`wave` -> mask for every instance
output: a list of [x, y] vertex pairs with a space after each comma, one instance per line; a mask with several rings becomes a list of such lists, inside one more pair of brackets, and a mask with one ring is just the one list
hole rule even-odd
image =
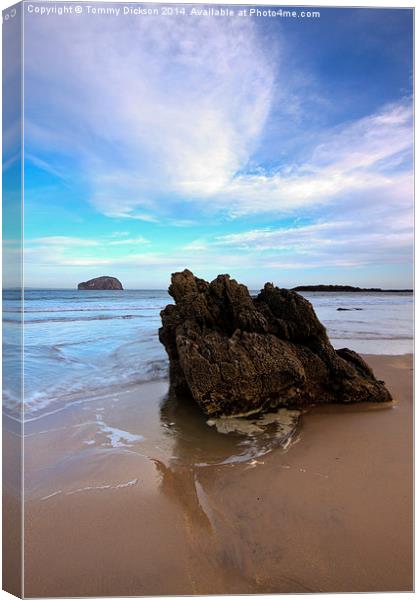
[[8, 389], [3, 391], [3, 412], [9, 417], [20, 420], [24, 413], [24, 420], [29, 422], [51, 413], [63, 410], [74, 404], [80, 404], [104, 395], [115, 394], [129, 389], [140, 384], [155, 381], [162, 381], [168, 379], [168, 361], [164, 359], [155, 359], [141, 365], [136, 369], [129, 369], [125, 372], [119, 371], [112, 373], [97, 373], [95, 378], [91, 376], [88, 385], [83, 377], [65, 382], [61, 385], [56, 385], [46, 389], [26, 393], [23, 405], [21, 398], [15, 391]]
[[162, 300], [167, 303], [172, 301], [171, 297], [165, 289], [160, 293], [149, 294], [145, 291], [123, 290], [95, 290], [80, 291], [60, 290], [50, 290], [42, 292], [25, 289], [23, 297], [20, 290], [3, 290], [3, 301], [8, 302], [20, 302], [23, 298], [25, 303], [45, 301], [50, 303], [56, 300], [65, 302], [74, 301], [78, 303], [91, 303], [117, 300], [125, 302], [151, 300]]
[[[72, 322], [87, 321], [108, 320], [137, 319], [150, 318], [150, 315], [139, 315], [128, 314], [124, 315], [117, 315], [109, 316], [103, 315], [80, 317], [57, 317], [33, 319], [25, 319], [24, 323], [26, 324], [46, 323], [50, 322], [55, 323]], [[16, 323], [16, 320], [7, 318], [2, 321], [8, 323]]]
[[382, 334], [377, 332], [361, 331], [346, 331], [336, 330], [334, 331], [328, 331], [328, 333], [330, 340], [338, 339], [357, 340], [371, 340], [384, 341], [413, 340], [413, 335], [400, 333], [393, 334], [389, 332]]
[[[38, 418], [50, 411], [60, 410], [75, 402], [81, 403], [110, 392], [118, 393], [140, 383], [166, 379], [168, 375], [168, 363], [166, 355], [158, 340], [159, 312], [171, 299], [165, 291], [150, 294], [146, 292], [108, 293], [57, 291], [51, 292], [29, 291], [25, 297], [25, 373], [25, 411], [27, 419]], [[394, 294], [390, 298], [362, 302], [364, 296], [358, 295], [356, 299], [329, 296], [321, 301], [313, 298], [314, 307], [321, 321], [326, 325], [330, 339], [335, 347], [347, 346], [358, 352], [369, 354], [402, 354], [412, 351], [412, 300], [398, 304]], [[10, 375], [6, 386], [19, 385], [20, 338], [16, 326], [20, 325], [21, 313], [19, 305], [9, 297], [5, 303], [4, 351], [8, 356], [7, 371]], [[5, 394], [4, 407], [7, 413], [19, 418], [21, 407], [18, 396], [9, 389]], [[363, 306], [366, 311], [353, 314], [358, 320], [351, 320], [352, 313], [341, 313], [336, 311], [337, 306]], [[17, 374], [12, 382], [11, 374], [15, 369]]]
[[18, 309], [9, 309], [5, 308], [2, 312], [9, 313], [20, 313], [24, 312], [25, 314], [42, 313], [51, 313], [74, 312], [105, 312], [128, 311], [126, 310], [134, 311], [138, 311], [161, 310], [165, 305], [161, 305], [159, 306], [146, 306], [140, 307], [122, 306], [102, 307], [98, 306], [93, 308], [58, 308], [38, 309], [40, 308], [29, 309], [25, 308], [24, 310]]

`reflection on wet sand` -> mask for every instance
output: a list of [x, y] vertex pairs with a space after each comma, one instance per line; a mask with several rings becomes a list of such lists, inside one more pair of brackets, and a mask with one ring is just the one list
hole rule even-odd
[[172, 440], [172, 455], [166, 462], [155, 460], [158, 469], [162, 476], [161, 490], [181, 506], [186, 515], [200, 526], [210, 530], [212, 528], [206, 492], [206, 478], [203, 471], [210, 468], [231, 468], [237, 463], [245, 463], [251, 467], [264, 462], [255, 460], [271, 450], [288, 447], [296, 433], [300, 414], [298, 411], [281, 410], [269, 415], [245, 419], [219, 419], [220, 423], [214, 428], [215, 421], [209, 422], [202, 412], [191, 398], [178, 398], [172, 394], [168, 394], [163, 399], [160, 410], [160, 416], [164, 433]]
[[160, 416], [164, 433], [174, 442], [171, 462], [193, 465], [197, 467], [205, 467], [213, 465], [226, 465], [254, 460], [275, 449], [281, 448], [285, 449], [293, 440], [298, 429], [301, 412], [296, 410], [281, 409], [276, 412], [244, 418], [230, 418], [208, 419], [191, 398], [177, 398], [171, 393], [163, 398], [160, 410]]
[[27, 496], [25, 514], [27, 596], [47, 596], [266, 593], [409, 590], [412, 582], [411, 557], [411, 382], [406, 365], [408, 356], [402, 366], [393, 359], [379, 358], [374, 368], [388, 381], [396, 401], [393, 407], [318, 407], [300, 419], [282, 413], [246, 420], [246, 432], [232, 420], [210, 425], [192, 400], [169, 397], [164, 383], [149, 384], [87, 402], [27, 425], [25, 446]]

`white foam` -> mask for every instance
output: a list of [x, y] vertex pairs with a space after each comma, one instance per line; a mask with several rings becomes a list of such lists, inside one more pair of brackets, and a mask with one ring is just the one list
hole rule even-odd
[[115, 489], [130, 487], [137, 484], [138, 483], [138, 479], [137, 478], [124, 483], [122, 483], [115, 486]]
[[216, 427], [217, 431], [222, 434], [235, 433], [252, 436], [264, 434], [268, 425], [275, 424], [277, 428], [276, 437], [282, 437], [288, 433], [293, 431], [300, 414], [298, 410], [291, 410], [283, 408], [276, 412], [268, 413], [253, 419], [240, 417], [223, 417], [216, 419], [211, 419], [207, 421], [207, 425]]
[[107, 485], [93, 486], [86, 486], [82, 488], [78, 488], [74, 490], [67, 492], [66, 495], [71, 495], [82, 492], [86, 491], [99, 490], [111, 489], [112, 486], [109, 484], [105, 484]]
[[96, 414], [97, 423], [100, 427], [101, 432], [105, 434], [108, 439], [108, 443], [114, 448], [127, 447], [131, 447], [137, 442], [144, 440], [144, 436], [139, 434], [134, 434], [127, 431], [112, 427], [108, 425], [101, 419], [99, 414]]
[[114, 489], [120, 489], [130, 487], [138, 484], [138, 479], [137, 478], [124, 482], [115, 485], [107, 484], [100, 485], [96, 486], [87, 486], [66, 492], [66, 495], [75, 495], [73, 494], [89, 491], [96, 491]]
[[62, 493], [62, 490], [58, 490], [58, 491], [52, 493], [41, 498], [42, 501], [49, 499], [53, 497]]

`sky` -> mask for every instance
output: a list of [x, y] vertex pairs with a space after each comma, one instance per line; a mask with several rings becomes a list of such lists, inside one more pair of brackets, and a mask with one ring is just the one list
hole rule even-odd
[[117, 276], [126, 288], [166, 288], [172, 272], [187, 268], [206, 280], [225, 272], [256, 290], [269, 280], [282, 287], [327, 283], [393, 288], [412, 287], [413, 202], [412, 141], [412, 12], [406, 9], [323, 9], [320, 18], [304, 19], [172, 16], [25, 15], [25, 276], [27, 287], [75, 288], [78, 282], [102, 275]]

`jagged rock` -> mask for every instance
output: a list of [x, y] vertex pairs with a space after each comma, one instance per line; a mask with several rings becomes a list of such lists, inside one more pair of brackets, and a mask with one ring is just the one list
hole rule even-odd
[[78, 290], [123, 290], [123, 287], [121, 283], [117, 278], [108, 276], [101, 276], [78, 284]]
[[159, 331], [159, 337], [169, 356], [171, 391], [178, 395], [190, 394], [208, 416], [244, 415], [284, 406], [299, 406], [316, 403], [383, 402], [393, 400], [382, 382], [377, 380], [369, 367], [359, 355], [347, 348], [335, 351], [330, 343], [325, 328], [318, 319], [310, 302], [295, 292], [277, 288], [268, 283], [256, 298], [251, 298], [247, 288], [226, 275], [220, 275], [210, 283], [196, 277], [188, 270], [173, 274], [169, 292], [177, 304], [168, 306], [161, 312], [162, 326]]

